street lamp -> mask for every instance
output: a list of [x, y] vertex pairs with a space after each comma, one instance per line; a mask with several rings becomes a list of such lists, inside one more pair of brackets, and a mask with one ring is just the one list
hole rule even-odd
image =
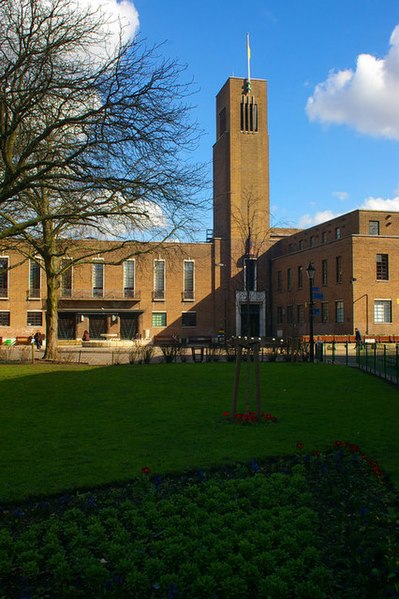
[[309, 281], [309, 321], [310, 343], [310, 362], [314, 363], [314, 344], [313, 321], [313, 282], [315, 274], [315, 269], [312, 263], [310, 262], [306, 270]]

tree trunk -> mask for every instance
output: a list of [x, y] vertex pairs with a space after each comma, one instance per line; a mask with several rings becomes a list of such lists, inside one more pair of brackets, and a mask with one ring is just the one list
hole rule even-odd
[[47, 269], [47, 302], [46, 325], [46, 347], [44, 357], [47, 360], [56, 360], [58, 353], [57, 347], [58, 335], [58, 299], [59, 275], [50, 271], [53, 269]]

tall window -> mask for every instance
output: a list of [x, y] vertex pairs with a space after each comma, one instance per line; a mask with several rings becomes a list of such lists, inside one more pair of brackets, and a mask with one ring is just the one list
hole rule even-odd
[[252, 258], [245, 258], [244, 263], [244, 289], [247, 291], [256, 291], [257, 279], [257, 260]]
[[8, 258], [6, 257], [1, 257], [0, 260], [0, 298], [7, 298], [8, 296]]
[[389, 276], [388, 259], [388, 254], [377, 254], [376, 257], [376, 276], [377, 280], [388, 280]]
[[93, 297], [103, 297], [104, 293], [104, 264], [101, 262], [95, 262], [92, 266], [92, 291]]
[[165, 261], [157, 258], [154, 262], [154, 283], [153, 300], [165, 300]]
[[326, 286], [328, 283], [328, 263], [327, 259], [323, 259], [325, 260], [322, 260], [322, 285]]
[[185, 260], [183, 264], [184, 271], [183, 274], [183, 300], [194, 300], [194, 274], [195, 270], [194, 268], [195, 264], [193, 260]]
[[321, 322], [323, 323], [327, 323], [328, 321], [328, 302], [322, 302], [321, 305]]
[[335, 314], [336, 318], [335, 319], [336, 323], [344, 323], [344, 302], [341, 300], [339, 300], [335, 302]]
[[282, 291], [282, 271], [278, 271], [277, 274], [277, 289], [278, 291]]
[[276, 316], [277, 324], [282, 324], [283, 322], [283, 308], [280, 306], [278, 306], [277, 309], [277, 314]]
[[341, 229], [340, 227], [336, 227], [335, 230], [335, 239], [340, 239], [341, 237]]
[[380, 225], [379, 221], [369, 221], [369, 235], [379, 235], [380, 233]]
[[342, 283], [342, 256], [337, 256], [336, 259], [336, 282], [338, 283]]
[[303, 304], [299, 304], [301, 305], [297, 305], [297, 320], [298, 324], [302, 324], [304, 321], [304, 308]]
[[290, 290], [292, 289], [292, 270], [293, 269], [289, 268], [287, 270], [287, 289]]
[[70, 260], [62, 260], [62, 268], [66, 268], [64, 269], [61, 275], [61, 296], [65, 298], [72, 297], [72, 267], [70, 264]]
[[302, 288], [303, 286], [303, 268], [302, 266], [298, 266], [297, 272], [298, 282], [298, 288]]
[[294, 320], [294, 312], [293, 307], [292, 305], [288, 305], [287, 308], [287, 324], [293, 324]]
[[257, 105], [253, 96], [243, 96], [240, 107], [240, 121], [241, 131], [248, 132], [258, 132], [258, 110]]
[[135, 260], [126, 260], [123, 265], [123, 271], [124, 283], [123, 281], [124, 289], [124, 298], [133, 298], [135, 294]]
[[328, 240], [328, 236], [327, 231], [324, 231], [322, 234], [322, 243], [327, 243]]
[[41, 270], [39, 264], [35, 261], [31, 259], [30, 261], [29, 290], [29, 297], [34, 299], [36, 298], [40, 298], [41, 278]]
[[374, 323], [392, 323], [392, 300], [375, 300], [374, 305]]

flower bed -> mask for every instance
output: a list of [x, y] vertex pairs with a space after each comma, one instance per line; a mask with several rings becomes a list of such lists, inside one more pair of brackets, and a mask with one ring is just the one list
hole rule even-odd
[[208, 472], [200, 470], [179, 477], [151, 475], [150, 466], [143, 466], [141, 475], [127, 485], [65, 495], [17, 506], [4, 506], [1, 514], [0, 547], [0, 589], [7, 599], [26, 597], [88, 598], [107, 597], [173, 598], [312, 597], [398, 597], [399, 548], [397, 497], [385, 481], [383, 473], [351, 443], [337, 442], [330, 453], [306, 455], [306, 444], [300, 440], [295, 457], [226, 467]]

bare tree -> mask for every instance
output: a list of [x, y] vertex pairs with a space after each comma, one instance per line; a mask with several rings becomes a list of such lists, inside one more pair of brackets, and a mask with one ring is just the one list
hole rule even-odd
[[[71, 248], [71, 241], [87, 235], [114, 239], [113, 249], [149, 229], [165, 239], [192, 220], [193, 207], [198, 207], [198, 192], [205, 187], [202, 168], [187, 162], [187, 152], [195, 147], [199, 132], [191, 120], [187, 101], [192, 85], [181, 83], [183, 66], [158, 56], [159, 48], [149, 48], [138, 38], [124, 42], [122, 27], [117, 46], [111, 44], [108, 22], [101, 9], [82, 9], [77, 0], [0, 0], [0, 239], [12, 239], [26, 256], [41, 257], [47, 280], [47, 358], [55, 358], [57, 338], [57, 306], [60, 277]], [[74, 260], [84, 260], [93, 255], [92, 243], [86, 248], [81, 244], [79, 258], [75, 253]]]

